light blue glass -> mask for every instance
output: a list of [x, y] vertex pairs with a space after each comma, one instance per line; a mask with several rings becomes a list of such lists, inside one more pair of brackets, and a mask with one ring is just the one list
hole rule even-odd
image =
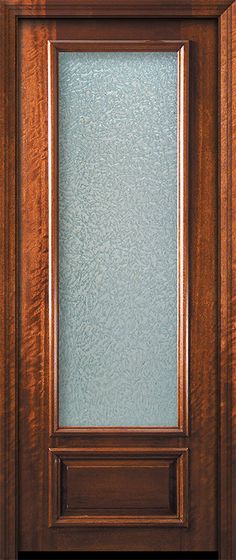
[[177, 54], [168, 52], [112, 53], [59, 52], [59, 414], [61, 426], [177, 426]]

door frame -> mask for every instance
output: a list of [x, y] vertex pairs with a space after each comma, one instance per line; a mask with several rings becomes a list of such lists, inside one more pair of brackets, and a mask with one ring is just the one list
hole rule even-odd
[[0, 46], [0, 80], [1, 84], [0, 95], [1, 166], [2, 186], [0, 190], [0, 252], [2, 257], [0, 271], [0, 423], [0, 556], [4, 560], [13, 560], [17, 558], [17, 536], [18, 514], [17, 500], [18, 386], [18, 351], [19, 347], [18, 308], [18, 233], [17, 146], [16, 82], [17, 72], [17, 31], [20, 18], [80, 17], [159, 18], [217, 18], [219, 27], [219, 167], [218, 207], [220, 230], [218, 235], [219, 289], [218, 309], [219, 315], [218, 342], [219, 354], [218, 383], [218, 419], [219, 423], [218, 460], [218, 531], [219, 539], [218, 548], [221, 560], [236, 560], [236, 534], [233, 530], [236, 523], [236, 461], [234, 453], [236, 442], [236, 377], [235, 373], [236, 355], [236, 146], [236, 96], [232, 93], [236, 85], [236, 1], [226, 0], [118, 0], [114, 3], [110, 0], [72, 0], [64, 4], [63, 0], [27, 0], [27, 4], [20, 0], [0, 0], [0, 34], [3, 39]]

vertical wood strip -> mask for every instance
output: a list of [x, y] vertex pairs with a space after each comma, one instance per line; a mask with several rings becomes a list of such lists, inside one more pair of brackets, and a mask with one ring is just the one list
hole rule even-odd
[[16, 292], [17, 288], [16, 277], [16, 141], [16, 28], [14, 15], [6, 6], [1, 4], [1, 22], [4, 41], [2, 45], [1, 60], [1, 125], [2, 182], [0, 207], [1, 207], [0, 233], [1, 241], [1, 254], [2, 262], [0, 283], [1, 347], [1, 354], [0, 397], [1, 401], [0, 412], [1, 433], [0, 448], [1, 466], [0, 470], [1, 504], [0, 558], [6, 560], [12, 560], [16, 559], [17, 519], [17, 487], [16, 483], [17, 463], [17, 345]]
[[219, 529], [220, 549], [221, 560], [234, 560], [236, 556], [236, 538], [235, 533], [236, 511], [236, 486], [235, 482], [236, 468], [235, 452], [236, 430], [236, 330], [236, 101], [235, 97], [236, 87], [236, 2], [220, 17], [220, 162], [219, 174], [220, 184], [220, 339], [220, 364], [221, 368], [220, 381], [220, 400], [221, 404], [220, 427], [220, 481], [219, 504], [220, 525]]
[[189, 364], [189, 223], [188, 212], [189, 202], [188, 198], [189, 188], [189, 42], [186, 41], [184, 45], [178, 50], [178, 305], [178, 370], [178, 426], [180, 430], [188, 436], [189, 430], [189, 394], [188, 390]]

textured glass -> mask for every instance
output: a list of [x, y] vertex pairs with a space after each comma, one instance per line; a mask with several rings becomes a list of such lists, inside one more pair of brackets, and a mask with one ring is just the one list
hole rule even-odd
[[148, 53], [126, 53], [60, 52], [59, 57], [59, 412], [60, 426], [177, 426], [177, 54], [156, 52]]

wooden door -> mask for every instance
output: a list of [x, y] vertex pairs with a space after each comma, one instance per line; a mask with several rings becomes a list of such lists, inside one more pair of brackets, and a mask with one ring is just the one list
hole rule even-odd
[[[219, 550], [219, 344], [219, 278], [218, 103], [218, 53], [219, 43], [217, 17], [131, 17], [95, 17], [64, 17], [45, 13], [43, 17], [20, 18], [18, 24], [17, 94], [18, 230], [18, 338], [19, 354], [18, 397], [19, 412], [18, 423], [18, 548], [20, 558], [31, 558], [32, 552], [67, 552], [80, 551], [152, 551], [177, 554], [204, 553], [215, 559]], [[61, 106], [59, 53], [113, 53], [113, 62], [122, 53], [171, 53], [176, 56], [177, 122], [177, 308], [176, 422], [146, 422], [95, 425], [93, 421], [62, 423], [62, 399], [73, 408], [73, 387], [66, 394], [60, 383], [60, 365], [62, 361], [59, 345], [60, 317], [61, 255], [59, 231], [63, 221], [59, 189], [62, 173], [60, 166], [62, 131], [59, 139]], [[94, 391], [95, 411], [99, 409], [100, 387]], [[92, 145], [96, 144], [96, 119], [92, 128]], [[118, 213], [120, 208], [113, 194], [112, 203]], [[111, 339], [118, 335], [111, 325]], [[145, 144], [143, 159], [149, 157]], [[89, 156], [96, 159], [96, 149]], [[134, 108], [134, 121], [139, 117]], [[130, 391], [136, 396], [134, 384]], [[72, 353], [77, 350], [71, 342]], [[123, 341], [129, 341], [127, 332]], [[142, 417], [141, 404], [138, 415]]]

